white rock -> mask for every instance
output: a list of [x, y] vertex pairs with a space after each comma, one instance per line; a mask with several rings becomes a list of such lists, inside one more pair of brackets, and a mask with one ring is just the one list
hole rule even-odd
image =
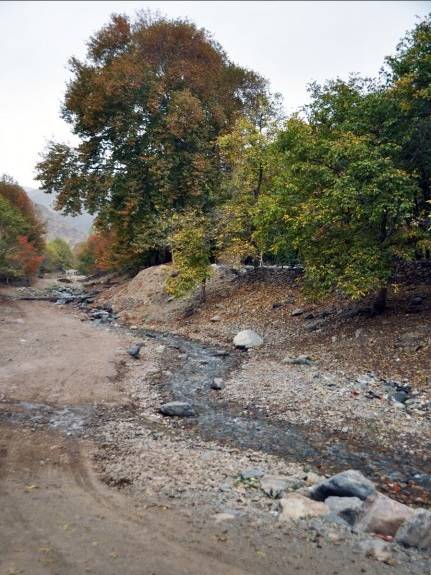
[[288, 495], [280, 500], [281, 512], [279, 518], [280, 521], [284, 521], [295, 520], [303, 518], [314, 517], [329, 514], [329, 507], [324, 503], [314, 501], [296, 493]]
[[234, 337], [233, 342], [236, 347], [250, 348], [262, 346], [263, 342], [263, 338], [258, 335], [257, 333], [252, 330], [243, 330]]

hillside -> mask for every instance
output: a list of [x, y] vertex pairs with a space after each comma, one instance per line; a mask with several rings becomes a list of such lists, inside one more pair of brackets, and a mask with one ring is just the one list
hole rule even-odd
[[47, 224], [47, 239], [50, 240], [56, 237], [62, 237], [72, 245], [82, 241], [88, 236], [93, 220], [92, 215], [85, 213], [76, 217], [66, 216], [52, 209], [53, 201], [52, 196], [46, 194], [40, 190], [32, 188], [24, 188], [28, 195], [35, 205], [38, 212], [43, 221]]

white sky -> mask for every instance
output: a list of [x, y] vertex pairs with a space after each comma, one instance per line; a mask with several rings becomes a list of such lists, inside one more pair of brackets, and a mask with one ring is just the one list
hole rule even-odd
[[273, 90], [283, 94], [287, 111], [293, 111], [307, 102], [306, 85], [313, 80], [321, 81], [338, 76], [346, 78], [351, 71], [364, 75], [376, 75], [386, 55], [393, 53], [397, 43], [407, 30], [414, 26], [417, 16], [424, 17], [431, 9], [431, 2], [419, 1], [343, 2], [241, 2], [167, 1], [29, 2], [0, 1], [0, 8], [0, 172], [13, 176], [22, 186], [35, 186], [34, 167], [48, 140], [72, 141], [69, 128], [59, 117], [59, 109], [68, 75], [67, 62], [71, 55], [84, 56], [87, 38], [106, 23], [111, 13], [118, 12], [132, 15], [141, 8], [150, 8], [174, 17], [188, 17], [198, 25], [207, 28], [222, 45], [232, 60], [241, 65], [252, 68], [270, 80]]

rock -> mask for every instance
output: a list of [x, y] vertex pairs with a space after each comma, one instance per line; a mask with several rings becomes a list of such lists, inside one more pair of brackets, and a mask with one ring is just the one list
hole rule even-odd
[[252, 348], [260, 346], [263, 344], [263, 340], [257, 333], [252, 330], [243, 330], [237, 334], [234, 338], [233, 342], [236, 347], [243, 348]]
[[396, 391], [390, 396], [393, 402], [404, 404], [409, 398], [409, 394], [404, 391]]
[[221, 349], [214, 351], [214, 354], [212, 354], [216, 357], [225, 357], [229, 356], [229, 351], [225, 350], [219, 350]]
[[224, 382], [222, 378], [214, 378], [213, 382], [211, 384], [211, 389], [216, 390], [221, 390], [225, 388]]
[[351, 525], [353, 525], [356, 520], [360, 510], [363, 504], [362, 500], [356, 497], [341, 497], [331, 496], [326, 499], [325, 503], [329, 508], [333, 512], [342, 517], [345, 521]]
[[215, 315], [210, 318], [211, 323], [212, 322], [217, 322], [221, 321], [221, 317], [219, 315]]
[[287, 477], [271, 475], [265, 475], [260, 481], [260, 486], [263, 492], [267, 495], [272, 498], [277, 499], [281, 498], [284, 492], [288, 490], [292, 490], [297, 489], [303, 486], [304, 482], [297, 478], [291, 477]]
[[285, 498], [280, 499], [281, 512], [279, 518], [280, 521], [286, 521], [325, 515], [330, 512], [328, 506], [324, 503], [314, 501], [302, 495], [295, 493], [287, 495]]
[[431, 491], [431, 475], [423, 473], [418, 473], [420, 474], [415, 474], [412, 479], [414, 483], [426, 489]]
[[395, 535], [398, 529], [402, 524], [413, 516], [414, 512], [411, 508], [388, 497], [380, 493], [376, 493], [368, 497], [363, 505], [361, 512], [354, 526], [356, 531], [360, 531], [376, 533], [384, 535]]
[[315, 318], [315, 314], [313, 312], [309, 312], [305, 314], [303, 315], [305, 316], [303, 316], [305, 320], [315, 319], [313, 318]]
[[180, 401], [173, 401], [164, 404], [160, 406], [160, 412], [164, 415], [168, 416], [185, 417], [191, 417], [196, 415], [195, 411], [189, 403]]
[[357, 497], [362, 500], [364, 500], [375, 492], [375, 485], [357, 470], [347, 470], [322, 481], [312, 487], [309, 492], [311, 498], [319, 501], [323, 501], [328, 497], [332, 496], [345, 497]]
[[263, 470], [259, 468], [253, 468], [244, 471], [240, 473], [240, 477], [242, 480], [257, 479], [263, 477], [265, 474], [264, 470]]
[[383, 540], [377, 539], [362, 541], [359, 544], [359, 548], [367, 557], [375, 559], [378, 561], [386, 563], [392, 563], [392, 553], [391, 546]]
[[127, 349], [127, 353], [132, 357], [136, 359], [138, 359], [140, 354], [141, 347], [144, 345], [140, 343], [139, 344], [135, 344], [131, 346], [131, 347]]
[[294, 317], [302, 315], [304, 312], [305, 311], [301, 308], [297, 308], [291, 312], [291, 316]]
[[314, 364], [314, 362], [308, 356], [304, 355], [299, 355], [301, 356], [286, 358], [281, 362], [288, 364], [295, 365], [299, 365], [310, 366]]
[[111, 314], [105, 310], [97, 310], [95, 311], [94, 311], [90, 314], [92, 318], [97, 319], [103, 319], [109, 316]]
[[283, 305], [283, 304], [279, 302], [276, 302], [272, 304], [272, 309], [277, 309], [282, 307]]
[[406, 521], [401, 525], [396, 533], [395, 540], [398, 543], [406, 547], [415, 547], [422, 550], [431, 550], [431, 512], [424, 509], [419, 509], [413, 514], [411, 518]]
[[324, 324], [324, 323], [322, 320], [318, 319], [317, 320], [311, 321], [305, 326], [305, 330], [309, 332], [313, 332], [318, 330], [322, 328]]

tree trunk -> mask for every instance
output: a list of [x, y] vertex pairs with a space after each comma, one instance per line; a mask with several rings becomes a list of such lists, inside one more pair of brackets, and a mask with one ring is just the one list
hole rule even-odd
[[387, 298], [387, 287], [382, 287], [379, 291], [377, 295], [373, 305], [373, 309], [374, 313], [379, 314], [380, 314], [384, 312], [386, 308]]
[[201, 284], [201, 302], [205, 302], [206, 300], [206, 280], [203, 280]]

